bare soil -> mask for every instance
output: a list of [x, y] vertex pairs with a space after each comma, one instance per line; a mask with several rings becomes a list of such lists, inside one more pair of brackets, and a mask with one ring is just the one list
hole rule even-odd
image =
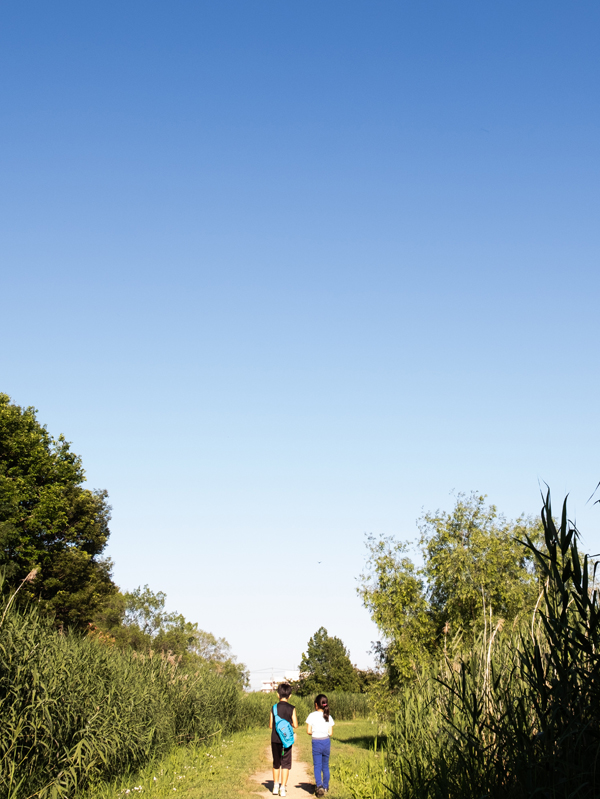
[[[287, 787], [287, 794], [288, 799], [305, 799], [310, 795], [314, 794], [314, 785], [312, 769], [308, 764], [298, 759], [299, 757], [299, 747], [295, 744], [292, 751], [292, 767], [290, 771]], [[259, 796], [266, 797], [272, 796], [273, 784], [272, 768], [255, 773], [251, 779], [260, 785], [254, 793]], [[271, 762], [271, 748], [269, 744], [267, 748], [267, 760]]]

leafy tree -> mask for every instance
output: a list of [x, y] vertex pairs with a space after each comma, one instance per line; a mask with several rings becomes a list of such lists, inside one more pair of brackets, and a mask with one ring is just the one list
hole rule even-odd
[[197, 624], [186, 620], [182, 614], [176, 612], [166, 613], [165, 608], [166, 594], [160, 591], [155, 593], [146, 585], [123, 594], [118, 593], [100, 610], [94, 621], [98, 629], [110, 635], [119, 647], [130, 647], [136, 650], [167, 652], [179, 657], [188, 665], [204, 663], [218, 673], [234, 678], [243, 686], [248, 685], [248, 674], [244, 665], [237, 662], [228, 642], [198, 628]]
[[105, 491], [93, 491], [83, 488], [85, 477], [81, 459], [73, 453], [62, 435], [55, 440], [37, 420], [35, 408], [22, 408], [11, 403], [7, 394], [0, 394], [0, 565], [3, 569], [9, 586], [15, 586], [34, 569], [38, 570], [36, 579], [26, 584], [20, 596], [37, 600], [41, 608], [55, 616], [57, 623], [81, 628], [90, 621], [96, 611], [116, 589], [110, 577], [111, 561], [102, 558], [109, 534], [110, 509]]
[[539, 542], [542, 526], [523, 517], [510, 524], [494, 507], [485, 503], [485, 497], [475, 494], [468, 497], [460, 494], [452, 512], [425, 513], [419, 521], [423, 565], [418, 569], [407, 555], [408, 543], [388, 538], [368, 538], [369, 559], [358, 590], [383, 636], [373, 647], [385, 669], [387, 682], [392, 687], [409, 679], [434, 655], [448, 632], [464, 646], [470, 646], [487, 619], [495, 623], [501, 618], [509, 622], [534, 605], [538, 594], [538, 582], [530, 552], [518, 542], [528, 537]]
[[417, 569], [407, 554], [408, 544], [389, 538], [376, 539], [371, 535], [366, 542], [370, 553], [366, 574], [361, 575], [361, 585], [358, 590], [365, 604], [383, 636], [383, 640], [374, 644], [374, 651], [381, 664], [385, 666], [388, 678], [392, 684], [403, 682], [415, 674], [435, 646], [435, 626], [427, 599], [424, 569]]
[[439, 632], [446, 623], [453, 630], [462, 629], [471, 637], [482, 629], [484, 613], [511, 621], [521, 612], [534, 604], [538, 595], [538, 581], [531, 552], [519, 542], [527, 537], [539, 543], [542, 531], [541, 524], [522, 517], [512, 524], [498, 513], [496, 506], [485, 504], [485, 497], [474, 493], [469, 497], [459, 495], [452, 513], [438, 512], [425, 514], [420, 521], [420, 541], [425, 562], [425, 574], [428, 582], [430, 610]]
[[358, 679], [358, 689], [360, 693], [367, 693], [372, 691], [375, 685], [376, 685], [382, 680], [382, 674], [380, 670], [370, 668], [368, 669], [359, 669], [355, 667], [355, 671]]
[[321, 627], [308, 642], [306, 653], [303, 653], [299, 669], [302, 676], [296, 691], [301, 695], [337, 690], [346, 691], [358, 691], [360, 687], [360, 681], [355, 669], [350, 660], [349, 654], [340, 638], [329, 636], [325, 628]]
[[154, 594], [146, 584], [143, 588], [139, 587], [130, 592], [124, 594], [125, 602], [123, 624], [129, 627], [137, 626], [144, 635], [154, 638], [163, 628], [171, 626], [177, 619], [177, 613], [165, 613], [166, 594], [160, 591]]

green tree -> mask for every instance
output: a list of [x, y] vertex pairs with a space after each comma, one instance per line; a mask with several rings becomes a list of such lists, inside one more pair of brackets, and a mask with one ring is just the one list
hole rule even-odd
[[409, 544], [389, 538], [377, 539], [371, 535], [367, 541], [369, 552], [366, 573], [360, 576], [361, 584], [358, 591], [382, 635], [382, 640], [373, 645], [374, 653], [386, 671], [387, 680], [394, 686], [411, 678], [428, 658], [435, 645], [435, 628], [426, 594], [425, 574], [423, 569], [418, 569], [406, 554]]
[[470, 647], [486, 622], [510, 621], [534, 606], [538, 593], [538, 581], [531, 555], [520, 543], [527, 536], [534, 541], [540, 541], [541, 525], [523, 517], [512, 523], [499, 514], [495, 506], [486, 504], [485, 497], [474, 493], [468, 497], [459, 494], [453, 512], [426, 513], [419, 521], [423, 565], [418, 569], [407, 554], [409, 544], [389, 538], [369, 538], [367, 568], [358, 590], [380, 631], [382, 639], [374, 645], [374, 650], [385, 667], [387, 684], [391, 688], [410, 679], [438, 651], [448, 632], [461, 646]]
[[420, 521], [421, 543], [429, 594], [430, 611], [439, 633], [446, 623], [451, 630], [462, 630], [469, 641], [483, 628], [484, 616], [511, 621], [525, 610], [533, 606], [538, 595], [538, 580], [531, 551], [519, 543], [527, 537], [539, 543], [542, 532], [541, 523], [522, 517], [515, 522], [509, 522], [497, 510], [496, 506], [486, 504], [484, 496], [473, 493], [468, 497], [463, 494], [459, 495], [452, 513], [439, 512], [424, 514]]
[[90, 621], [96, 611], [116, 589], [110, 577], [111, 561], [102, 558], [109, 534], [110, 509], [105, 491], [92, 491], [83, 487], [85, 477], [80, 458], [73, 453], [62, 435], [55, 440], [37, 420], [35, 408], [22, 408], [11, 403], [7, 394], [0, 394], [0, 565], [3, 569], [9, 586], [14, 586], [33, 570], [37, 570], [36, 579], [26, 584], [19, 596], [37, 600], [41, 608], [55, 616], [57, 623], [81, 628]]
[[297, 690], [300, 695], [337, 690], [346, 691], [358, 691], [360, 687], [360, 681], [355, 669], [350, 660], [349, 654], [340, 638], [328, 636], [326, 628], [322, 627], [312, 636], [307, 645], [307, 652], [303, 653], [300, 665], [301, 678]]
[[181, 613], [165, 611], [166, 594], [160, 591], [155, 593], [146, 585], [129, 592], [116, 594], [101, 608], [94, 620], [96, 627], [112, 636], [119, 647], [130, 647], [139, 651], [149, 651], [168, 652], [179, 657], [188, 665], [204, 664], [216, 672], [234, 678], [244, 687], [249, 683], [249, 676], [244, 664], [238, 663], [227, 641], [199, 628], [197, 624], [187, 620]]

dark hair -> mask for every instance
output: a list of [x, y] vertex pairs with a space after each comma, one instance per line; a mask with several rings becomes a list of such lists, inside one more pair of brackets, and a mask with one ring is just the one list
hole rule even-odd
[[327, 697], [323, 694], [319, 694], [315, 699], [315, 704], [318, 708], [323, 710], [323, 715], [325, 722], [329, 721], [329, 709]]
[[286, 699], [290, 697], [292, 693], [292, 686], [287, 683], [281, 683], [277, 689], [277, 693], [280, 699], [286, 698]]

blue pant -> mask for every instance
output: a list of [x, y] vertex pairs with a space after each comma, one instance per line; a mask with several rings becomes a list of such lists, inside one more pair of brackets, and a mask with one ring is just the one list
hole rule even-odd
[[322, 787], [327, 790], [329, 789], [330, 772], [329, 771], [330, 747], [331, 743], [329, 738], [325, 739], [312, 739], [312, 750], [315, 780], [317, 788]]

